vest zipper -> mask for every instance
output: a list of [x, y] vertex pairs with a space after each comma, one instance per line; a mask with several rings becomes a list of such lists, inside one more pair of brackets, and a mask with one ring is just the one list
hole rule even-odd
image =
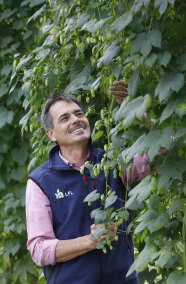
[[97, 249], [98, 257], [99, 266], [100, 272], [100, 284], [102, 283], [102, 267], [101, 258], [101, 254], [100, 250]]
[[[88, 186], [85, 176], [83, 174], [83, 180], [84, 182], [86, 195], [90, 194], [89, 193]], [[89, 218], [90, 218], [91, 211], [90, 210], [90, 206], [88, 206]]]
[[[101, 259], [101, 255], [100, 250], [97, 249], [97, 253], [99, 266], [100, 274], [100, 284], [101, 284], [102, 280], [102, 268]], [[88, 194], [89, 192], [88, 188], [88, 184], [87, 184], [85, 176], [83, 174], [83, 179], [85, 186], [86, 193]], [[92, 183], [92, 188], [94, 191], [95, 187], [95, 184], [93, 180], [92, 179], [91, 185]], [[91, 210], [90, 212], [90, 208], [88, 205], [89, 215], [90, 217]]]
[[125, 245], [126, 243], [129, 253], [131, 256], [134, 262], [134, 256], [133, 256], [131, 247], [129, 243], [129, 241], [127, 237], [124, 237]]

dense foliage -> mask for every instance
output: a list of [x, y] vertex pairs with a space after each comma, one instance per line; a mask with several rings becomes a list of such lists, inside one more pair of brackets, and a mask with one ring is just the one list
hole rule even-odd
[[27, 177], [27, 166], [29, 159], [29, 154], [31, 151], [30, 138], [30, 134], [24, 134], [24, 139], [21, 135], [21, 129], [19, 125], [20, 119], [24, 116], [25, 112], [22, 106], [24, 95], [21, 89], [21, 82], [17, 82], [16, 87], [11, 91], [11, 77], [13, 69], [13, 61], [21, 54], [30, 51], [34, 42], [34, 34], [37, 34], [37, 28], [36, 24], [25, 25], [27, 20], [38, 8], [34, 6], [34, 2], [29, 8], [29, 2], [35, 1], [16, 1], [10, 0], [6, 1], [0, 0], [0, 28], [1, 32], [0, 37], [0, 134], [1, 138], [0, 143], [0, 227], [1, 234], [0, 243], [0, 284], [11, 283], [34, 283], [41, 273], [36, 270], [35, 266], [29, 256], [26, 249], [26, 238], [25, 211], [25, 184]]
[[[20, 5], [14, 1], [2, 6], [1, 24], [7, 34], [8, 29], [10, 37], [14, 35], [13, 28], [17, 22], [18, 39], [5, 41], [5, 36], [1, 35], [1, 48], [2, 62], [0, 87], [1, 101], [1, 120], [2, 143], [1, 152], [2, 167], [7, 172], [1, 176], [1, 212], [3, 236], [2, 247], [3, 277], [15, 283], [24, 282], [27, 277], [29, 283], [34, 283], [31, 275], [27, 276], [27, 272], [33, 274], [33, 266], [25, 254], [25, 237], [23, 189], [20, 185], [26, 178], [25, 166], [30, 145], [24, 146], [17, 130], [19, 119], [23, 136], [27, 140], [28, 130], [32, 135], [31, 142], [33, 150], [32, 159], [28, 167], [29, 170], [47, 158], [47, 153], [51, 146], [40, 125], [40, 112], [44, 100], [56, 91], [70, 92], [78, 96], [83, 105], [92, 127], [92, 136], [108, 153], [101, 163], [93, 168], [89, 165], [92, 175], [96, 176], [102, 168], [107, 176], [110, 168], [115, 168], [115, 174], [119, 174], [131, 164], [135, 154], [147, 152], [151, 160], [151, 174], [133, 187], [126, 198], [124, 214], [120, 214], [121, 219], [128, 218], [127, 210], [132, 211], [134, 219], [129, 228], [134, 233], [134, 240], [136, 259], [129, 273], [135, 269], [139, 272], [142, 283], [146, 280], [150, 283], [186, 283], [186, 226], [185, 199], [186, 195], [185, 172], [185, 116], [186, 112], [185, 95], [186, 88], [184, 84], [186, 65], [185, 43], [186, 39], [186, 4], [180, 0], [166, 0], [88, 1], [84, 0], [58, 1], [27, 0]], [[123, 79], [128, 85], [129, 97], [119, 107], [112, 99], [107, 89], [115, 79]], [[103, 202], [113, 202], [115, 197], [106, 191]], [[160, 155], [156, 154], [163, 147], [170, 150]], [[14, 70], [12, 71], [12, 53], [14, 53]], [[24, 116], [21, 104], [26, 112]], [[18, 23], [22, 18], [23, 24]], [[105, 214], [104, 210], [98, 214]], [[4, 96], [9, 92], [9, 96]]]

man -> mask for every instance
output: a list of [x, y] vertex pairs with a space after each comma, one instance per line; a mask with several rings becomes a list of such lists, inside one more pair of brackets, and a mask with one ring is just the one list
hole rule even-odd
[[[93, 180], [90, 175], [88, 169], [85, 169], [83, 177], [80, 173], [81, 168], [87, 159], [94, 164], [100, 163], [105, 151], [94, 147], [96, 146], [90, 142], [90, 128], [89, 123], [83, 112], [80, 104], [74, 96], [68, 95], [58, 94], [49, 99], [46, 103], [42, 112], [42, 123], [50, 140], [58, 144], [50, 151], [49, 160], [34, 170], [29, 176], [26, 195], [26, 208], [28, 239], [27, 246], [35, 263], [43, 268], [47, 283], [66, 284], [123, 284], [127, 283], [134, 284], [140, 283], [135, 273], [126, 278], [126, 274], [128, 270], [133, 262], [133, 249], [125, 233], [119, 235], [119, 241], [114, 241], [116, 229], [112, 222], [100, 238], [105, 239], [109, 231], [112, 232], [110, 239], [112, 241], [113, 251], [108, 251], [105, 255], [101, 250], [95, 249], [99, 240], [93, 241], [93, 235], [96, 227], [92, 222], [90, 215], [90, 208], [83, 201], [87, 194], [92, 190], [96, 188], [101, 194], [105, 192], [105, 177], [103, 172]], [[114, 204], [115, 208], [121, 208], [123, 205], [122, 198], [123, 200], [126, 192], [120, 177], [114, 179], [112, 171], [110, 171], [108, 183], [113, 190], [115, 190], [119, 198]], [[141, 178], [148, 174], [149, 170], [144, 158], [137, 157], [132, 168], [132, 173], [130, 177], [131, 182]], [[126, 87], [122, 81], [114, 82], [114, 86], [110, 88], [110, 93], [120, 104], [127, 93]], [[126, 222], [121, 227], [126, 231]]]

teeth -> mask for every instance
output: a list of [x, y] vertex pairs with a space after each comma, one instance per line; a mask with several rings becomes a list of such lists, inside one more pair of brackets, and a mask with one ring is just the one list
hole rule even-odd
[[76, 132], [74, 133], [81, 131], [85, 129], [82, 128], [78, 128], [80, 129], [76, 129], [72, 132]]

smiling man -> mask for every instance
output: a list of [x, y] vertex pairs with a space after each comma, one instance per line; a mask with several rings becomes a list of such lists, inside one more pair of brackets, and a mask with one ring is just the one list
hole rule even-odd
[[[49, 154], [49, 160], [34, 170], [29, 176], [26, 193], [26, 209], [28, 238], [27, 247], [31, 254], [33, 260], [37, 265], [42, 266], [48, 284], [130, 284], [138, 284], [139, 280], [135, 273], [126, 278], [126, 274], [128, 270], [133, 262], [133, 249], [132, 244], [125, 233], [120, 234], [118, 242], [114, 240], [116, 229], [113, 223], [110, 223], [101, 237], [106, 238], [109, 231], [112, 232], [110, 240], [114, 249], [106, 254], [95, 248], [99, 240], [94, 241], [93, 236], [96, 226], [92, 222], [90, 215], [90, 208], [83, 201], [87, 194], [96, 188], [102, 194], [105, 190], [105, 177], [103, 171], [93, 180], [88, 170], [85, 167], [84, 176], [79, 173], [86, 160], [88, 160], [95, 165], [100, 162], [105, 152], [101, 149], [97, 148], [91, 143], [90, 136], [90, 127], [87, 119], [78, 100], [73, 95], [57, 94], [47, 100], [42, 112], [42, 122], [47, 134], [51, 141], [56, 142], [56, 146], [52, 148]], [[108, 181], [109, 186], [115, 191], [119, 198], [114, 205], [116, 209], [122, 207], [125, 194], [124, 178], [114, 178], [111, 170]], [[134, 162], [129, 180], [134, 181], [139, 179], [148, 174], [149, 168], [146, 164], [146, 159], [137, 157]], [[121, 82], [116, 82], [110, 90], [111, 94], [120, 102], [127, 95], [126, 86]], [[122, 228], [125, 232], [128, 224], [124, 223]]]

